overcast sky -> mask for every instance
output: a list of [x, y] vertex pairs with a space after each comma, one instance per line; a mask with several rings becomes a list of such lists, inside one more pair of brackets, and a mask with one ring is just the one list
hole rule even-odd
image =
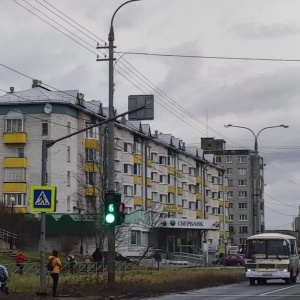
[[[249, 130], [235, 128], [224, 128], [224, 123], [248, 127], [256, 133], [264, 127], [285, 124], [289, 125], [288, 129], [279, 128], [265, 130], [259, 135], [258, 144], [259, 150], [265, 161], [265, 203], [266, 229], [292, 229], [293, 218], [298, 215], [300, 187], [300, 141], [299, 137], [300, 89], [300, 1], [295, 0], [143, 0], [127, 4], [118, 11], [114, 20], [115, 42], [118, 60], [115, 69], [115, 95], [114, 104], [119, 113], [127, 111], [127, 95], [153, 94], [155, 98], [155, 120], [150, 122], [152, 132], [170, 133], [181, 139], [188, 145], [200, 145], [200, 138], [206, 136], [226, 139], [228, 148], [254, 148], [254, 137]], [[0, 63], [47, 84], [59, 90], [77, 89], [85, 95], [86, 100], [101, 100], [104, 106], [108, 106], [108, 66], [106, 62], [96, 62], [96, 55], [103, 57], [104, 50], [96, 50], [96, 43], [103, 45], [107, 40], [111, 18], [115, 10], [126, 1], [112, 0], [1, 0], [0, 20]], [[7, 91], [13, 85], [17, 91], [31, 88], [32, 80], [0, 66], [0, 89]], [[152, 54], [172, 54], [174, 57], [124, 54], [122, 52], [136, 52]], [[259, 60], [232, 59], [227, 58], [251, 58]], [[179, 56], [199, 56], [191, 58]]]

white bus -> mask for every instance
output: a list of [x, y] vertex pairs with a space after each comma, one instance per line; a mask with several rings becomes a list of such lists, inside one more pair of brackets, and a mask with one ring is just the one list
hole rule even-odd
[[286, 284], [295, 283], [299, 272], [299, 258], [297, 248], [296, 238], [292, 236], [278, 233], [263, 233], [248, 237], [247, 242], [247, 248], [245, 262], [246, 279], [248, 277], [251, 285], [255, 285], [255, 280], [259, 284], [264, 284], [271, 279], [284, 279]]

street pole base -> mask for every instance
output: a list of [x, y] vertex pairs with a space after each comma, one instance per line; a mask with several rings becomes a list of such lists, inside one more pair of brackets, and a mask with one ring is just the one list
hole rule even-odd
[[36, 291], [36, 295], [39, 296], [43, 297], [47, 297], [48, 294], [47, 291]]

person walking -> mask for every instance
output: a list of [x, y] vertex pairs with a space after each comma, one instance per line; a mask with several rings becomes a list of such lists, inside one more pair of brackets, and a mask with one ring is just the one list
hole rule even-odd
[[98, 272], [101, 266], [103, 257], [101, 252], [99, 248], [96, 248], [96, 249], [93, 254], [93, 259], [96, 264], [96, 272]]
[[52, 297], [56, 297], [57, 295], [57, 286], [58, 286], [60, 267], [61, 269], [62, 264], [60, 260], [58, 251], [57, 250], [53, 250], [51, 256], [49, 256], [48, 261], [52, 263], [53, 266], [53, 270], [49, 272], [53, 280], [52, 293]]
[[19, 274], [22, 275], [23, 275], [23, 269], [26, 258], [24, 254], [20, 249], [18, 253], [16, 256], [16, 265], [19, 269]]
[[90, 262], [91, 262], [91, 256], [88, 251], [86, 251], [83, 257], [84, 259], [85, 264], [85, 268], [86, 272], [88, 271], [88, 267]]
[[153, 256], [155, 260], [157, 263], [157, 270], [161, 269], [160, 268], [160, 264], [162, 260], [161, 255], [158, 251], [156, 252], [155, 252], [154, 256]]
[[67, 256], [67, 260], [69, 264], [69, 272], [72, 274], [74, 274], [74, 270], [76, 263], [76, 262], [75, 258], [73, 254], [69, 252]]

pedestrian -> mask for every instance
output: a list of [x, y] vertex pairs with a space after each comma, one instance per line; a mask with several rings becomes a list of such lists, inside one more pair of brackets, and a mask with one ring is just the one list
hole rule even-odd
[[19, 269], [19, 274], [22, 275], [23, 275], [23, 271], [24, 263], [26, 259], [25, 255], [24, 254], [20, 249], [18, 253], [16, 256], [16, 265]]
[[91, 262], [91, 256], [88, 251], [86, 251], [83, 257], [84, 259], [85, 264], [85, 268], [86, 272], [88, 271], [88, 267], [90, 262]]
[[96, 249], [93, 254], [93, 259], [96, 264], [96, 271], [98, 272], [101, 266], [103, 257], [101, 252], [99, 248], [96, 248]]
[[155, 252], [154, 256], [153, 256], [155, 260], [157, 263], [157, 270], [161, 269], [160, 268], [160, 262], [162, 261], [161, 254], [159, 252]]
[[74, 270], [76, 263], [76, 262], [75, 258], [73, 254], [69, 252], [67, 255], [67, 260], [69, 264], [69, 272], [72, 274], [74, 274]]
[[58, 286], [60, 267], [61, 269], [62, 264], [59, 258], [59, 255], [57, 250], [53, 250], [52, 253], [52, 255], [48, 257], [49, 262], [52, 262], [53, 267], [54, 267], [52, 271], [50, 271], [50, 274], [53, 280], [52, 293], [52, 297], [56, 297], [57, 295], [57, 286]]

